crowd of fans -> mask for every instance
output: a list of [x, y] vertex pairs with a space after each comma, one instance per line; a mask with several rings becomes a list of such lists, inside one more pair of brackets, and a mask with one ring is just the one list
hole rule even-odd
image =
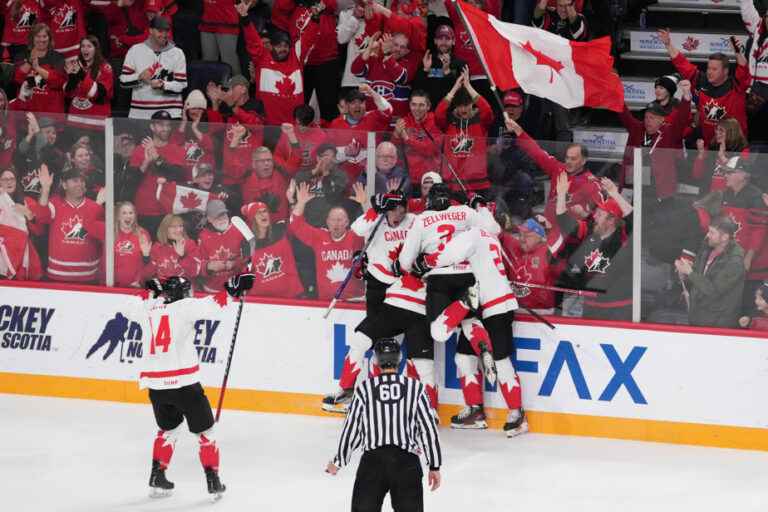
[[[159, 0], [15, 0], [5, 5], [1, 55], [11, 73], [0, 98], [0, 275], [6, 279], [104, 283], [106, 230], [114, 229], [115, 286], [138, 287], [148, 278], [181, 275], [196, 281], [200, 290], [213, 291], [250, 263], [259, 278], [251, 293], [270, 297], [330, 299], [364, 242], [349, 227], [370, 208], [369, 195], [401, 188], [410, 196], [409, 209], [418, 214], [431, 184], [446, 182], [460, 201], [479, 195], [495, 203], [510, 278], [517, 283], [521, 304], [536, 311], [605, 319], [630, 320], [632, 297], [632, 207], [622, 192], [631, 179], [635, 147], [641, 147], [650, 185], [632, 191], [645, 197], [643, 264], [663, 269], [663, 285], [644, 285], [644, 309], [683, 308], [691, 325], [765, 328], [764, 278], [768, 278], [768, 181], [758, 158], [768, 122], [768, 48], [765, 11], [741, 0], [745, 26], [753, 36], [743, 49], [736, 42], [736, 72], [731, 73], [729, 57], [714, 53], [701, 71], [671, 44], [669, 30], [658, 31], [670, 57], [669, 73], [655, 80], [655, 98], [639, 119], [627, 109], [618, 117], [630, 134], [622, 163], [597, 167], [582, 144], [570, 143], [573, 127], [588, 118], [583, 109], [569, 109], [518, 90], [494, 91], [452, 2], [346, 0], [274, 0], [274, 4], [205, 0], [197, 16], [187, 3]], [[600, 1], [469, 1], [506, 21], [533, 25], [578, 42], [607, 34], [610, 26]], [[104, 226], [106, 159], [114, 160], [114, 226]], [[597, 291], [583, 300], [523, 284], [538, 284]], [[256, 237], [249, 247], [233, 216], [242, 217]], [[697, 185], [700, 196], [681, 195], [680, 183]], [[114, 117], [112, 139], [105, 140], [106, 117]], [[360, 285], [348, 286], [345, 298], [360, 296]], [[551, 147], [536, 140], [559, 140]]]

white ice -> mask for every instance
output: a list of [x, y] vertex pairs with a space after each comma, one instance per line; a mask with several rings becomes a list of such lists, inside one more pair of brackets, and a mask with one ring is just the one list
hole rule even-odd
[[[212, 505], [208, 499], [195, 439], [187, 433], [180, 438], [167, 476], [177, 485], [172, 497], [157, 500], [146, 496], [152, 444], [155, 430], [150, 406], [79, 400], [0, 395], [0, 494], [6, 511], [104, 512], [213, 510], [217, 511], [348, 511], [357, 461], [333, 478], [322, 471], [333, 452], [341, 426], [341, 419], [224, 411], [217, 432], [222, 458], [221, 476], [228, 489], [223, 499]], [[768, 505], [768, 454], [759, 452], [532, 434], [508, 440], [498, 431], [454, 431], [441, 429], [444, 453], [443, 486], [434, 493], [425, 492], [425, 510], [442, 512], [549, 511], [629, 512], [634, 511], [764, 511]]]

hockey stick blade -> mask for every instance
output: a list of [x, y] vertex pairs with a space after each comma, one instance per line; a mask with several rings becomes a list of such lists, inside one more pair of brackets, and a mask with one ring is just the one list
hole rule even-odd
[[238, 216], [233, 216], [230, 221], [235, 228], [239, 231], [244, 238], [248, 244], [250, 249], [250, 253], [248, 256], [254, 252], [255, 248], [255, 235], [242, 218]]

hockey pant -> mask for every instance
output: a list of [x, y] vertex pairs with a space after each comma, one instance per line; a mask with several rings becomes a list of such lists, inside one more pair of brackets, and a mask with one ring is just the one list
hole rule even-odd
[[[520, 380], [510, 359], [513, 347], [512, 329], [513, 313], [509, 312], [490, 317], [482, 321], [495, 347], [494, 356], [497, 372], [497, 385], [509, 410], [516, 409], [522, 407]], [[458, 342], [455, 360], [459, 380], [466, 405], [479, 405], [483, 403], [483, 376], [479, 366], [479, 361], [466, 335], [462, 332]]]
[[150, 389], [149, 393], [157, 423], [160, 428], [153, 443], [153, 460], [157, 460], [163, 469], [167, 468], [170, 463], [181, 426], [185, 418], [191, 432], [198, 435], [199, 441], [199, 456], [203, 467], [218, 470], [219, 462], [219, 450], [212, 432], [214, 423], [212, 411], [208, 400], [200, 383], [175, 389], [155, 390]]
[[430, 324], [430, 332], [433, 339], [438, 342], [445, 342], [459, 325], [469, 312], [468, 307], [460, 300], [464, 295], [467, 289], [475, 283], [474, 275], [470, 273], [427, 276], [427, 302], [426, 306], [427, 314]]

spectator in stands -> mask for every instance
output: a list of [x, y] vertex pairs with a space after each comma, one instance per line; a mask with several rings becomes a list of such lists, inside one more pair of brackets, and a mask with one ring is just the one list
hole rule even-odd
[[24, 193], [17, 175], [14, 170], [9, 168], [0, 172], [0, 275], [6, 279], [29, 280], [39, 280], [42, 276], [42, 265], [38, 254], [32, 242], [32, 237], [44, 235], [45, 226], [38, 222], [40, 215], [40, 207], [36, 201]]
[[431, 188], [436, 183], [442, 183], [443, 181], [439, 173], [434, 171], [428, 171], [422, 175], [420, 187], [420, 197], [408, 199], [408, 210], [410, 213], [417, 214], [422, 213], [426, 208], [426, 199]]
[[[288, 33], [276, 29], [271, 38], [271, 49], [267, 49], [262, 45], [260, 37], [255, 27], [247, 19], [247, 4], [241, 3], [236, 7], [241, 17], [246, 47], [255, 70], [256, 94], [264, 104], [265, 124], [275, 126], [292, 121], [295, 108], [304, 103], [305, 82], [302, 69], [306, 73], [308, 60], [320, 49], [318, 45], [321, 28], [319, 17], [323, 7], [322, 3], [316, 4], [311, 8], [312, 18], [301, 31], [297, 39], [292, 42]], [[332, 83], [335, 79], [335, 75], [325, 76], [324, 80]]]
[[184, 179], [189, 180], [193, 179], [195, 167], [201, 164], [215, 165], [214, 150], [214, 143], [210, 134], [211, 128], [208, 123], [207, 104], [205, 97], [200, 90], [192, 90], [185, 100], [181, 123], [175, 129], [171, 137], [171, 143], [184, 148], [184, 161], [183, 165], [185, 173]]
[[672, 44], [669, 31], [661, 29], [657, 32], [668, 52], [673, 64], [682, 77], [690, 81], [695, 89], [698, 97], [699, 126], [706, 146], [712, 140], [717, 122], [726, 117], [733, 117], [738, 120], [743, 132], [747, 134], [747, 123], [745, 105], [745, 97], [748, 86], [749, 73], [745, 57], [737, 52], [737, 66], [734, 78], [729, 76], [729, 59], [724, 53], [714, 53], [709, 56], [706, 73], [701, 73], [697, 67], [689, 62], [683, 54]]
[[[296, 199], [288, 229], [290, 234], [313, 249], [315, 262], [318, 299], [323, 300], [331, 299], [351, 268], [354, 252], [362, 247], [362, 239], [349, 230], [350, 222], [346, 209], [339, 207], [332, 207], [328, 212], [325, 221], [326, 228], [313, 227], [304, 218], [304, 209], [313, 197], [308, 184], [304, 183], [297, 186]], [[341, 298], [358, 297], [362, 291], [360, 283], [356, 280], [351, 280]]]
[[31, 95], [26, 101], [24, 109], [33, 112], [59, 113], [64, 111], [64, 96], [63, 87], [65, 82], [64, 59], [62, 55], [54, 50], [51, 29], [43, 23], [38, 23], [29, 31], [27, 48], [15, 62], [14, 81], [16, 85], [21, 86], [24, 82], [31, 90]]
[[738, 226], [730, 218], [721, 217], [714, 220], [709, 227], [705, 240], [692, 263], [688, 259], [680, 258], [675, 261], [675, 267], [679, 275], [684, 279], [688, 289], [689, 315], [689, 325], [717, 327], [736, 327], [738, 323], [738, 313], [740, 309], [745, 276], [744, 259], [744, 252], [735, 240], [735, 236]]
[[754, 301], [756, 310], [756, 315], [751, 317], [749, 316], [743, 316], [739, 318], [739, 326], [745, 328], [756, 330], [768, 331], [768, 282], [763, 282], [757, 289], [755, 292], [755, 297]]
[[253, 153], [255, 149], [263, 145], [263, 131], [261, 126], [246, 125], [237, 123], [228, 126], [225, 135], [223, 153], [223, 177], [222, 181], [225, 186], [235, 189], [242, 187], [245, 182], [247, 172], [250, 166]]
[[713, 191], [722, 190], [726, 187], [724, 167], [730, 159], [736, 156], [745, 157], [749, 155], [749, 145], [738, 121], [730, 117], [719, 120], [708, 149], [703, 139], [697, 139], [696, 143], [698, 151], [692, 170], [692, 176], [700, 180], [704, 191]]
[[64, 170], [73, 169], [77, 170], [84, 178], [86, 183], [86, 196], [91, 199], [96, 200], [97, 196], [105, 186], [105, 174], [103, 169], [97, 168], [95, 164], [91, 147], [87, 144], [79, 142], [72, 146], [71, 150], [67, 155], [68, 161]]
[[15, 161], [25, 193], [38, 197], [41, 191], [41, 185], [36, 171], [43, 163], [50, 165], [52, 169], [61, 169], [64, 163], [64, 155], [57, 147], [58, 134], [53, 118], [45, 116], [39, 119], [30, 112], [26, 114], [27, 124], [27, 135], [19, 141]]
[[748, 68], [750, 76], [749, 90], [747, 96], [747, 110], [750, 117], [750, 130], [753, 140], [768, 141], [768, 130], [766, 126], [766, 103], [768, 103], [768, 5], [764, 2], [748, 0], [740, 0], [741, 15], [746, 29], [750, 36], [743, 53], [748, 56]]
[[427, 171], [441, 168], [440, 149], [442, 145], [442, 134], [436, 123], [434, 114], [430, 112], [431, 106], [428, 94], [424, 90], [416, 89], [411, 94], [409, 104], [410, 112], [396, 121], [392, 141], [400, 146], [404, 155], [406, 167], [411, 181], [409, 188], [418, 193], [416, 186], [420, 184], [422, 175]]
[[64, 173], [61, 179], [62, 195], [55, 195], [49, 198], [53, 183], [53, 178], [44, 164], [39, 171], [39, 177], [42, 188], [39, 203], [42, 208], [40, 222], [44, 224], [50, 224], [48, 239], [48, 258], [47, 277], [54, 281], [82, 283], [95, 283], [98, 278], [102, 242], [105, 236], [103, 197], [98, 203], [86, 197], [86, 181], [78, 169], [71, 169]]
[[[404, 115], [404, 111], [395, 107], [395, 87], [404, 85], [408, 79], [408, 72], [398, 61], [398, 55], [393, 50], [395, 38], [387, 32], [380, 36], [376, 35], [369, 43], [367, 47], [360, 53], [352, 63], [350, 70], [356, 76], [362, 79], [369, 85], [375, 85], [377, 92], [393, 104], [393, 115], [397, 117]], [[375, 107], [369, 98], [367, 108], [371, 109]], [[407, 50], [407, 38], [406, 41], [406, 52]]]
[[[384, 193], [397, 188], [400, 182], [404, 180], [404, 184], [401, 189], [406, 195], [410, 194], [411, 184], [410, 178], [407, 170], [398, 164], [398, 159], [397, 148], [393, 143], [385, 141], [378, 145], [375, 152], [376, 170], [374, 180], [375, 186], [374, 193]], [[357, 180], [363, 184], [367, 183], [367, 173], [363, 172]]]
[[128, 201], [133, 199], [135, 195], [135, 191], [142, 177], [139, 173], [132, 173], [129, 169], [129, 165], [130, 159], [136, 147], [136, 139], [129, 127], [123, 126], [121, 130], [116, 128], [115, 133], [113, 147], [114, 151], [113, 160], [113, 164], [115, 172], [115, 201]]
[[[346, 112], [333, 120], [329, 126], [328, 141], [334, 144], [337, 149], [337, 160], [342, 164], [342, 169], [347, 175], [350, 182], [355, 182], [361, 173], [365, 169], [367, 157], [367, 132], [372, 132], [384, 131], [388, 129], [392, 113], [392, 105], [368, 85], [363, 83], [359, 88], [349, 91], [346, 96]], [[376, 106], [376, 110], [366, 111], [366, 99], [370, 95]]]
[[63, 55], [65, 59], [72, 60], [78, 58], [79, 43], [86, 35], [86, 14], [83, 1], [77, 0], [47, 0], [44, 4], [47, 11], [49, 25], [52, 31], [52, 37], [56, 51]]
[[186, 235], [183, 218], [175, 215], [165, 215], [157, 228], [157, 242], [153, 244], [150, 254], [150, 266], [148, 270], [149, 275], [162, 280], [172, 276], [179, 276], [193, 279], [201, 273], [201, 262], [197, 243]]
[[79, 57], [67, 60], [65, 64], [67, 79], [64, 89], [70, 102], [67, 118], [68, 124], [77, 128], [93, 130], [103, 130], [105, 118], [111, 116], [111, 102], [113, 95], [113, 74], [112, 67], [105, 60], [101, 52], [99, 40], [95, 36], [89, 35], [80, 41]]
[[245, 205], [240, 209], [244, 218], [249, 221], [256, 240], [255, 249], [251, 257], [253, 272], [256, 277], [253, 288], [249, 291], [250, 295], [269, 297], [300, 298], [304, 292], [298, 273], [293, 250], [287, 236], [287, 224], [283, 221], [272, 222], [270, 210], [266, 204], [261, 202], [253, 202]]
[[108, 23], [108, 31], [110, 43], [109, 52], [110, 57], [114, 59], [123, 58], [131, 47], [142, 42], [147, 38], [149, 21], [144, 10], [144, 2], [135, 0], [119, 0], [111, 2], [106, 6], [101, 8]]
[[422, 60], [422, 65], [417, 72], [413, 84], [414, 88], [426, 91], [429, 96], [431, 105], [436, 107], [439, 103], [450, 91], [467, 63], [454, 55], [455, 37], [453, 28], [449, 25], [441, 25], [436, 28], [433, 41], [436, 51], [434, 56], [430, 50], [426, 50]]
[[181, 92], [187, 87], [186, 59], [182, 50], [169, 40], [170, 20], [162, 16], [156, 16], [149, 22], [149, 37], [143, 42], [136, 44], [129, 49], [124, 61], [120, 80], [123, 87], [132, 89], [131, 106], [129, 117], [137, 119], [151, 119], [154, 113], [165, 110], [175, 119], [181, 118], [183, 104]]
[[293, 114], [294, 124], [285, 123], [281, 124], [281, 135], [275, 150], [275, 156], [285, 162], [293, 161], [297, 152], [300, 160], [297, 168], [285, 169], [290, 173], [309, 170], [315, 165], [316, 158], [316, 151], [320, 144], [326, 141], [327, 134], [314, 123], [315, 111], [307, 105], [299, 105], [294, 110]]
[[[576, 219], [585, 218], [588, 211], [595, 205], [602, 201], [598, 179], [586, 168], [588, 156], [588, 149], [581, 144], [575, 143], [567, 145], [565, 153], [565, 161], [561, 163], [541, 149], [538, 145], [522, 128], [518, 123], [506, 116], [505, 120], [507, 129], [517, 134], [519, 147], [533, 159], [539, 169], [549, 176], [550, 182], [556, 181], [562, 173], [567, 176], [570, 191], [567, 197], [567, 205], [569, 213]], [[555, 206], [556, 192], [552, 186], [545, 210], [545, 215], [550, 223], [555, 223]]]
[[[202, 59], [208, 61], [222, 61], [230, 66], [234, 75], [241, 74], [240, 62], [237, 50], [240, 27], [240, 17], [232, 0], [208, 0], [203, 3], [202, 19], [199, 27], [202, 53]], [[245, 5], [246, 11], [250, 3], [243, 2], [239, 5]]]
[[150, 254], [152, 247], [152, 242], [149, 233], [138, 225], [136, 209], [131, 202], [118, 202], [115, 206], [115, 239], [114, 243], [115, 287], [131, 287], [138, 288], [142, 287], [145, 274], [145, 268], [150, 262]]
[[324, 225], [328, 208], [343, 202], [344, 195], [349, 185], [347, 175], [339, 169], [335, 161], [336, 148], [332, 144], [324, 143], [319, 146], [317, 150], [316, 163], [313, 169], [297, 173], [290, 183], [286, 193], [289, 202], [293, 205], [298, 201], [298, 190], [303, 184], [307, 185], [311, 197], [307, 199], [308, 204], [302, 207], [302, 211], [307, 210], [304, 214], [308, 223], [314, 226]]
[[556, 9], [552, 11], [547, 10], [547, 5], [550, 0], [540, 0], [534, 9], [532, 21], [532, 26], [551, 32], [569, 40], [578, 41], [585, 41], [590, 37], [585, 17], [577, 11], [574, 0], [557, 0], [556, 5]]
[[167, 180], [183, 182], [184, 172], [185, 151], [183, 147], [171, 141], [172, 129], [171, 115], [167, 112], [162, 110], [153, 114], [149, 127], [151, 136], [144, 139], [140, 147], [136, 147], [129, 161], [129, 172], [141, 178], [133, 201], [140, 216], [140, 223], [150, 232], [154, 232], [163, 218], [164, 214], [157, 196], [157, 180], [162, 177]]
[[679, 75], [674, 74], [658, 77], [654, 83], [654, 94], [655, 98], [648, 107], [652, 104], [657, 105], [665, 112], [665, 118], [667, 123], [672, 124], [674, 115], [676, 114], [679, 101], [675, 96], [680, 80]]
[[201, 274], [203, 290], [209, 293], [215, 293], [221, 290], [225, 282], [231, 277], [241, 272], [245, 264], [247, 256], [243, 254], [241, 247], [244, 238], [240, 231], [232, 224], [226, 206], [223, 201], [215, 199], [208, 201], [206, 208], [206, 226], [199, 234], [199, 254], [202, 270]]
[[623, 161], [624, 174], [621, 176], [620, 183], [625, 184], [625, 174], [632, 172], [634, 157], [634, 148], [644, 148], [648, 150], [644, 157], [649, 160], [657, 202], [662, 202], [673, 198], [677, 192], [677, 162], [683, 143], [683, 134], [689, 120], [691, 101], [691, 84], [686, 80], [680, 81], [679, 88], [684, 91], [682, 100], [675, 109], [676, 113], [672, 117], [674, 122], [670, 125], [665, 122], [669, 112], [656, 102], [650, 103], [644, 113], [643, 121], [638, 120], [625, 104], [624, 109], [620, 115], [620, 120], [629, 133]]
[[487, 191], [490, 187], [487, 169], [487, 144], [488, 130], [493, 122], [493, 112], [489, 104], [474, 88], [470, 81], [469, 69], [465, 68], [448, 94], [442, 99], [435, 112], [436, 125], [444, 132], [444, 144], [445, 166], [443, 173], [444, 181], [454, 190], [462, 190], [454, 174], [462, 181], [467, 190], [476, 192]]
[[254, 150], [252, 160], [252, 167], [248, 172], [242, 191], [243, 203], [261, 202], [267, 205], [273, 218], [277, 221], [284, 221], [288, 219], [288, 201], [285, 193], [289, 182], [287, 176], [291, 175], [285, 168], [287, 163], [280, 161], [277, 165], [272, 153], [266, 146], [260, 146]]
[[351, 88], [356, 88], [365, 81], [352, 73], [350, 69], [352, 64], [360, 53], [370, 43], [372, 36], [367, 33], [365, 14], [367, 9], [372, 15], [372, 7], [364, 5], [364, 2], [355, 2], [352, 7], [343, 10], [339, 13], [337, 27], [337, 41], [339, 45], [346, 45], [347, 49], [345, 64], [345, 68], [343, 72], [341, 84], [342, 89]]
[[4, 90], [0, 89], [0, 170], [12, 166], [13, 158], [17, 143], [18, 125], [22, 119], [24, 119], [25, 114], [21, 113], [12, 112], [8, 98]]
[[229, 79], [223, 87], [212, 83], [208, 85], [206, 92], [212, 103], [212, 110], [219, 112], [223, 120], [231, 124], [239, 123], [254, 126], [263, 124], [263, 106], [260, 101], [250, 96], [249, 91], [250, 83], [244, 75], [235, 75]]
[[597, 290], [602, 292], [595, 298], [585, 298], [582, 317], [611, 320], [631, 320], [632, 300], [632, 206], [621, 196], [615, 183], [605, 177], [601, 179], [601, 187], [607, 193], [608, 199], [597, 203], [593, 223], [574, 220], [568, 211], [567, 198], [570, 187], [569, 175], [562, 173], [557, 176], [556, 193], [556, 221], [564, 238], [573, 237], [579, 240], [580, 245], [569, 256], [566, 271], [563, 276], [571, 288]]
[[46, 14], [41, 3], [36, 0], [12, 0], [4, 5], [4, 23], [2, 37], [2, 44], [3, 48], [2, 57], [4, 62], [15, 62], [21, 59], [26, 50], [29, 34], [35, 24], [46, 21]]

